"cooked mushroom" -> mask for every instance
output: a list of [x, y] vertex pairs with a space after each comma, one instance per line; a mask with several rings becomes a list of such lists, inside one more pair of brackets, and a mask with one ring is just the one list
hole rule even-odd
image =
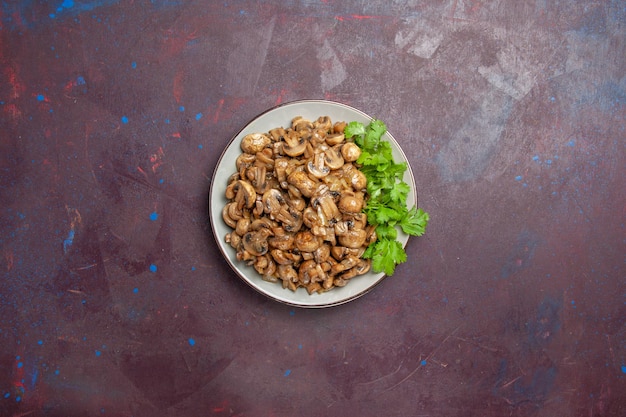
[[371, 268], [371, 260], [367, 259], [359, 259], [359, 263], [352, 269], [355, 269], [358, 275], [362, 275], [368, 272]]
[[339, 235], [338, 240], [339, 244], [345, 246], [349, 248], [358, 248], [362, 247], [365, 242], [366, 236], [367, 235], [364, 229], [358, 229], [354, 228], [347, 231], [346, 233]]
[[340, 211], [344, 213], [355, 214], [360, 212], [363, 208], [364, 202], [364, 198], [363, 193], [356, 193], [352, 191], [346, 191], [341, 197], [339, 201], [338, 207]]
[[296, 132], [294, 131], [289, 131], [284, 137], [284, 142], [283, 149], [284, 153], [292, 157], [296, 157], [303, 154], [307, 146], [307, 141]]
[[294, 243], [297, 249], [301, 252], [313, 252], [317, 250], [321, 246], [322, 242], [320, 238], [309, 231], [299, 231], [295, 236]]
[[252, 133], [247, 135], [242, 139], [241, 144], [241, 149], [246, 153], [254, 155], [258, 152], [262, 151], [265, 147], [269, 146], [272, 141], [269, 137], [264, 134], [260, 133]]
[[319, 188], [311, 199], [311, 203], [312, 207], [318, 209], [318, 216], [321, 221], [321, 224], [325, 226], [335, 223], [341, 219], [341, 214], [334, 200], [334, 198], [327, 186], [324, 185]]
[[286, 130], [282, 127], [279, 127], [272, 129], [268, 132], [274, 141], [275, 142], [281, 142], [286, 134]]
[[244, 206], [249, 209], [253, 207], [255, 203], [256, 199], [256, 192], [253, 187], [249, 182], [243, 180], [239, 180], [234, 183], [233, 190], [236, 194], [234, 198], [237, 203], [237, 208], [241, 210]]
[[341, 149], [341, 153], [345, 161], [350, 162], [357, 161], [361, 154], [361, 149], [356, 144], [352, 142], [344, 143]]
[[232, 202], [227, 205], [228, 209], [228, 216], [232, 219], [236, 221], [242, 218], [244, 214], [242, 210], [243, 209], [238, 208], [237, 202]]
[[225, 241], [231, 245], [234, 249], [238, 250], [241, 243], [241, 236], [234, 232], [230, 233], [228, 233], [225, 237]]
[[328, 242], [334, 246], [337, 242], [335, 233], [333, 227], [327, 226], [329, 227], [321, 226], [313, 226], [310, 231], [315, 235], [319, 237], [324, 241]]
[[332, 130], [332, 121], [330, 117], [328, 116], [320, 116], [313, 124], [314, 128], [322, 130], [326, 132], [328, 132]]
[[279, 265], [277, 269], [278, 275], [283, 282], [289, 282], [294, 283], [298, 281], [298, 274], [292, 265], [286, 264], [288, 265]]
[[287, 233], [285, 231], [282, 227], [278, 227], [273, 230], [273, 236], [268, 239], [270, 247], [278, 249], [284, 251], [291, 251], [294, 247], [294, 238], [293, 234]]
[[264, 148], [261, 152], [257, 152], [255, 156], [255, 162], [258, 164], [262, 164], [267, 170], [272, 170], [274, 166], [274, 160], [273, 156], [274, 156], [272, 149], [268, 148]]
[[345, 137], [343, 133], [331, 133], [326, 136], [326, 143], [331, 146], [343, 144]]
[[270, 232], [266, 229], [262, 229], [254, 232], [248, 232], [242, 237], [242, 241], [244, 249], [249, 253], [254, 256], [259, 256], [263, 255], [267, 253], [269, 248], [268, 237]]
[[273, 261], [271, 257], [266, 254], [265, 255], [257, 256], [254, 261], [253, 265], [255, 269], [259, 274], [264, 275], [272, 275], [276, 269], [276, 265]]
[[301, 284], [305, 285], [309, 284], [312, 280], [316, 278], [318, 274], [316, 267], [317, 265], [313, 259], [304, 261], [299, 267], [298, 270], [298, 280]]
[[351, 278], [369, 271], [372, 262], [361, 258], [368, 244], [376, 240], [375, 226], [367, 225], [367, 217], [362, 211], [365, 204], [366, 176], [355, 166], [360, 150], [356, 144], [346, 141], [343, 122], [332, 124], [330, 117], [324, 116], [312, 121], [299, 116], [292, 119], [291, 126], [272, 129], [267, 133], [253, 133], [245, 136], [241, 143], [242, 153], [235, 162], [237, 171], [228, 178], [225, 196], [228, 201], [222, 211], [223, 220], [232, 230], [224, 239], [235, 249], [237, 259], [252, 267], [268, 282], [281, 281], [283, 287], [294, 291], [303, 286], [310, 293], [327, 291], [334, 287], [345, 285]]
[[256, 218], [249, 224], [249, 229], [253, 231], [257, 231], [261, 229], [269, 229], [268, 235], [273, 235], [273, 231], [277, 224], [269, 218], [265, 217]]
[[284, 203], [285, 205], [285, 198], [279, 190], [275, 189], [270, 189], [263, 194], [262, 201], [265, 213], [269, 214], [271, 218], [274, 218], [281, 208]]
[[309, 143], [310, 143], [312, 147], [317, 148], [319, 149], [322, 144], [325, 146], [326, 138], [326, 131], [325, 131], [321, 129], [314, 129], [311, 134], [309, 138]]
[[289, 159], [285, 158], [277, 158], [274, 162], [274, 171], [276, 178], [283, 189], [287, 188], [287, 169], [289, 165]]
[[245, 153], [240, 154], [238, 158], [236, 160], [236, 165], [237, 169], [240, 174], [244, 173], [246, 169], [253, 165], [256, 160], [256, 159], [255, 155], [247, 153], [243, 152]]
[[301, 214], [293, 209], [283, 206], [279, 212], [275, 216], [277, 221], [281, 222], [283, 226], [286, 231], [291, 233], [295, 233], [299, 231], [303, 223]]
[[338, 133], [343, 133], [345, 128], [347, 125], [348, 124], [344, 121], [338, 121], [340, 122], [336, 122], [333, 126], [333, 132]]
[[246, 176], [253, 186], [256, 192], [262, 194], [269, 188], [269, 182], [267, 176], [267, 170], [265, 166], [261, 165], [256, 165], [256, 166], [249, 168], [246, 173]]
[[301, 116], [296, 116], [296, 117], [292, 119], [292, 126], [296, 131], [308, 129], [312, 129], [314, 124], [310, 121], [305, 119]]
[[287, 201], [288, 206], [294, 210], [298, 212], [302, 212], [306, 208], [308, 203], [302, 198], [293, 196], [290, 196], [290, 197]]
[[351, 255], [346, 257], [340, 262], [332, 266], [330, 273], [332, 275], [336, 275], [341, 272], [349, 270], [358, 265], [360, 258]]
[[350, 255], [350, 250], [344, 246], [340, 246], [336, 245], [330, 249], [331, 254], [335, 260], [340, 261], [345, 258], [349, 253]]
[[243, 236], [247, 233], [250, 226], [250, 219], [247, 217], [242, 217], [242, 218], [238, 220], [236, 224], [235, 231], [239, 236]]
[[237, 226], [237, 221], [231, 218], [229, 214], [228, 215], [228, 210], [231, 204], [234, 204], [232, 203], [225, 205], [222, 211], [222, 217], [224, 221], [227, 225], [233, 229]]
[[311, 197], [317, 188], [318, 183], [312, 179], [310, 177], [307, 173], [301, 170], [296, 170], [289, 175], [287, 179], [288, 183], [296, 187], [300, 191], [303, 196], [307, 197]]
[[326, 164], [331, 170], [335, 170], [341, 168], [344, 164], [344, 158], [339, 150], [335, 147], [331, 147], [324, 152], [324, 160]]
[[307, 172], [317, 178], [322, 178], [329, 174], [331, 169], [326, 163], [325, 154], [321, 152], [316, 152], [311, 160], [306, 164]]
[[324, 263], [329, 259], [330, 255], [330, 245], [326, 244], [321, 244], [314, 252], [314, 258], [316, 262], [320, 265]]
[[295, 259], [292, 253], [285, 250], [277, 249], [271, 249], [270, 253], [275, 262], [280, 265], [289, 265], [294, 264]]

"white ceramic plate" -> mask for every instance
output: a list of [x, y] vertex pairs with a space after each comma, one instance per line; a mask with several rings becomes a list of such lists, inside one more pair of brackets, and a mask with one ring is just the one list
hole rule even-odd
[[[245, 126], [230, 142], [220, 157], [212, 178], [209, 196], [209, 211], [213, 232], [219, 248], [230, 266], [241, 279], [255, 290], [274, 300], [290, 305], [309, 308], [320, 308], [338, 305], [355, 299], [365, 294], [384, 279], [385, 274], [371, 272], [354, 278], [344, 287], [334, 288], [326, 293], [309, 295], [305, 289], [301, 288], [294, 292], [288, 289], [284, 289], [280, 283], [265, 282], [253, 268], [236, 259], [236, 252], [225, 240], [226, 234], [232, 231], [224, 222], [221, 216], [222, 209], [228, 201], [224, 196], [228, 178], [236, 171], [235, 160], [241, 153], [240, 144], [243, 137], [250, 133], [264, 133], [276, 127], [289, 127], [294, 116], [300, 116], [310, 120], [315, 120], [321, 116], [329, 116], [333, 122], [342, 121], [357, 121], [367, 125], [372, 118], [366, 114], [349, 106], [334, 102], [319, 100], [303, 100], [281, 105], [261, 114]], [[408, 167], [404, 175], [404, 180], [411, 188], [407, 201], [409, 207], [418, 204], [414, 178], [406, 157], [395, 139], [387, 132], [383, 138], [391, 144], [395, 162], [407, 162]], [[399, 231], [398, 238], [405, 247], [409, 236]]]

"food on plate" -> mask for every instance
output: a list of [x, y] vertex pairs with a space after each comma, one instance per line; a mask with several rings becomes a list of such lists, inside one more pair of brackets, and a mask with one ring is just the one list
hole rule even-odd
[[312, 295], [347, 285], [348, 280], [371, 271], [393, 275], [397, 265], [408, 260], [402, 242], [397, 239], [399, 231], [415, 236], [423, 235], [429, 219], [428, 214], [415, 206], [409, 208], [406, 201], [411, 188], [403, 179], [408, 163], [394, 161], [390, 143], [382, 139], [387, 127], [382, 121], [374, 119], [368, 125], [358, 122], [333, 122], [328, 115], [311, 121], [297, 115], [288, 128], [276, 127], [265, 133], [249, 133], [241, 141], [241, 153], [235, 163], [237, 170], [228, 180], [225, 195], [228, 200], [222, 211], [223, 220], [232, 230], [224, 238], [236, 251], [236, 258], [253, 267], [266, 281], [282, 283], [283, 287], [295, 291], [302, 286]]
[[266, 281], [282, 283], [283, 287], [294, 291], [302, 287], [310, 293], [321, 293], [336, 287], [345, 286], [352, 278], [367, 273], [371, 267], [371, 261], [362, 257], [369, 245], [376, 240], [376, 226], [368, 223], [367, 215], [362, 211], [366, 204], [367, 178], [356, 164], [362, 150], [344, 135], [345, 122], [333, 122], [329, 116], [322, 116], [312, 121], [299, 116], [292, 119], [290, 127], [275, 127], [268, 132], [247, 134], [241, 141], [241, 153], [235, 162], [237, 171], [228, 180], [225, 196], [228, 201], [222, 211], [223, 220], [233, 230], [224, 237], [236, 251], [237, 259], [251, 265]]

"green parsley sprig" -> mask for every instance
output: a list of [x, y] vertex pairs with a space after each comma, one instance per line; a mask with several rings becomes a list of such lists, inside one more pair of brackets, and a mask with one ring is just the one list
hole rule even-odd
[[404, 162], [397, 163], [394, 160], [390, 143], [381, 139], [387, 129], [384, 122], [374, 119], [367, 126], [359, 122], [353, 121], [347, 124], [344, 130], [345, 137], [353, 140], [360, 149], [362, 153], [356, 162], [367, 179], [367, 187], [368, 199], [363, 210], [367, 217], [368, 223], [376, 226], [377, 240], [369, 245], [363, 255], [364, 258], [372, 260], [372, 269], [376, 272], [383, 272], [389, 276], [393, 275], [396, 265], [407, 261], [407, 255], [402, 245], [397, 239], [398, 232], [396, 225], [406, 234], [414, 236], [420, 236], [424, 234], [430, 216], [421, 209], [414, 206], [409, 209], [407, 205], [407, 198], [411, 187], [402, 179], [408, 165]]

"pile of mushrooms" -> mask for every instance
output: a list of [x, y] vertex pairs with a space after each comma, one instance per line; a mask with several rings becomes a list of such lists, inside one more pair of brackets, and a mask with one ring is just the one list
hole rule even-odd
[[351, 278], [364, 274], [370, 270], [370, 261], [360, 258], [367, 246], [377, 238], [373, 227], [368, 225], [366, 216], [362, 211], [365, 201], [367, 179], [355, 164], [361, 152], [359, 147], [344, 137], [345, 122], [332, 123], [330, 116], [323, 116], [312, 122], [297, 115], [288, 128], [278, 127], [266, 133], [250, 133], [241, 140], [242, 153], [236, 160], [237, 172], [229, 178], [225, 194], [228, 201], [222, 212], [223, 221], [233, 230], [224, 239], [235, 249], [237, 259], [250, 265], [268, 282], [282, 282], [283, 287], [294, 291], [303, 286], [310, 294], [324, 292], [336, 287], [345, 286]]

